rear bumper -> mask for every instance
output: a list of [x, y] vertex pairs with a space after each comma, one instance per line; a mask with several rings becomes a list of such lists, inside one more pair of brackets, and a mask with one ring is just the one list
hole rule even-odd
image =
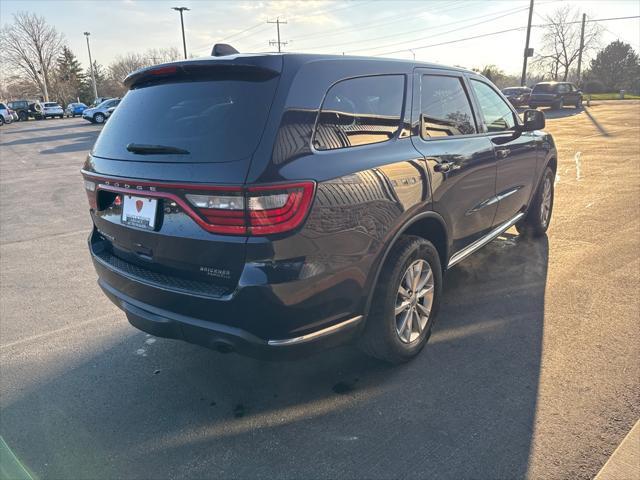
[[[224, 352], [236, 352], [253, 357], [274, 359], [295, 358], [349, 342], [359, 333], [363, 317], [359, 315], [343, 316], [339, 318], [330, 318], [322, 322], [313, 321], [307, 329], [283, 334], [281, 330], [276, 329], [277, 320], [285, 314], [282, 303], [273, 299], [271, 304], [265, 300], [264, 289], [257, 286], [244, 286], [233, 292], [221, 292], [218, 298], [205, 291], [188, 293], [171, 290], [150, 283], [147, 279], [134, 277], [130, 271], [121, 270], [104, 262], [90, 245], [90, 249], [94, 265], [99, 276], [98, 284], [113, 303], [125, 312], [128, 320], [135, 327], [155, 336], [182, 340]], [[256, 324], [260, 327], [261, 335], [236, 326]], [[251, 316], [251, 322], [247, 322], [246, 316]]]

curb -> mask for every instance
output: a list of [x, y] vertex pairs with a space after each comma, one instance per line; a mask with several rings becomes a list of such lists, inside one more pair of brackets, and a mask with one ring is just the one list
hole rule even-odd
[[636, 480], [640, 479], [640, 420], [638, 420], [616, 449], [597, 475], [595, 476], [594, 480]]

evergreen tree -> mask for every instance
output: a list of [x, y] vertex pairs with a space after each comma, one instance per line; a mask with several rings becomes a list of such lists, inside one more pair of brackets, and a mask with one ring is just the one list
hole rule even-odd
[[640, 87], [640, 59], [638, 55], [629, 44], [616, 40], [608, 45], [598, 53], [596, 57], [591, 61], [590, 70], [585, 76], [590, 80], [599, 80], [605, 87], [607, 91], [613, 92], [623, 89], [634, 91], [638, 91]]
[[64, 45], [62, 52], [57, 59], [55, 75], [54, 89], [55, 99], [65, 105], [76, 100], [80, 95], [82, 88], [82, 84], [84, 77], [80, 63], [70, 49]]

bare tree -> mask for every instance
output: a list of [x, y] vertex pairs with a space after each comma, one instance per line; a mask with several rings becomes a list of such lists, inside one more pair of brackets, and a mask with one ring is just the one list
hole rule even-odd
[[178, 49], [172, 47], [164, 49], [150, 49], [143, 53], [129, 53], [117, 57], [109, 66], [108, 76], [110, 85], [120, 96], [127, 92], [122, 82], [130, 73], [140, 68], [181, 59], [182, 55]]
[[55, 68], [57, 56], [61, 53], [65, 38], [52, 26], [46, 23], [45, 18], [28, 12], [19, 12], [13, 15], [13, 24], [5, 25], [0, 31], [0, 43], [2, 47], [0, 57], [3, 64], [21, 73], [41, 90], [43, 98], [48, 101], [48, 90], [52, 82], [51, 77]]
[[[580, 51], [580, 34], [581, 30], [580, 15], [576, 10], [569, 6], [563, 6], [550, 15], [545, 17], [545, 32], [543, 36], [541, 52], [534, 61], [537, 68], [557, 81], [561, 76], [563, 81], [567, 80], [572, 67], [577, 61]], [[583, 59], [593, 50], [597, 47], [601, 31], [600, 27], [594, 23], [587, 23], [585, 27], [583, 53]]]

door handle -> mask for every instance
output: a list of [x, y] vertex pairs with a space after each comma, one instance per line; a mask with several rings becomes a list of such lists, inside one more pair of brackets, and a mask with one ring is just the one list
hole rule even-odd
[[497, 148], [496, 153], [498, 159], [502, 159], [507, 158], [510, 154], [510, 149], [498, 149]]
[[435, 165], [434, 167], [434, 171], [444, 173], [459, 169], [462, 167], [458, 164], [454, 162], [450, 161], [443, 161], [445, 162], [440, 162]]

